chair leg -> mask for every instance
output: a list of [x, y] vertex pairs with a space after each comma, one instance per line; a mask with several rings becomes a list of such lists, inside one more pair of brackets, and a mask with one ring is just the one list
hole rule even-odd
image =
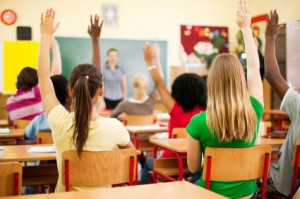
[[69, 160], [65, 160], [65, 186], [66, 192], [69, 192], [70, 188], [69, 185], [70, 187], [69, 180], [69, 176], [70, 178], [69, 173]]
[[15, 196], [19, 195], [19, 172], [18, 174], [17, 172], [13, 174], [13, 195]]
[[295, 194], [296, 188], [296, 184], [298, 173], [299, 164], [300, 156], [300, 146], [297, 146], [296, 153], [295, 161], [293, 167], [293, 176], [292, 180], [291, 191], [290, 195], [291, 197]]
[[212, 157], [210, 156], [207, 157], [207, 161], [206, 176], [206, 189], [210, 190], [210, 183], [211, 171], [212, 161]]
[[267, 179], [269, 166], [270, 160], [270, 155], [269, 153], [265, 153], [264, 166], [263, 177], [261, 196], [262, 199], [265, 199], [266, 195], [266, 191]]

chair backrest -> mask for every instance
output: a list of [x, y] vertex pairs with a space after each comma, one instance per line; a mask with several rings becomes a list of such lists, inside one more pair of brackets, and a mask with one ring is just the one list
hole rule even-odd
[[20, 195], [22, 191], [22, 164], [20, 163], [0, 163], [0, 189], [0, 197], [5, 196], [7, 196]]
[[53, 142], [52, 133], [48, 131], [39, 131], [38, 133], [37, 131], [36, 139], [36, 143], [39, 144], [53, 144]]
[[292, 179], [291, 192], [290, 196], [293, 196], [295, 194], [296, 188], [296, 183], [298, 175], [298, 169], [300, 166], [300, 138], [298, 138], [295, 143], [294, 149], [293, 162], [292, 161], [293, 169], [293, 175]]
[[19, 119], [21, 120], [14, 120], [13, 123], [13, 128], [20, 129], [24, 129], [28, 126], [31, 121], [32, 120], [23, 120]]
[[120, 149], [122, 150], [104, 151], [100, 151], [96, 152], [86, 151], [82, 152], [80, 159], [75, 150], [63, 152], [62, 157], [62, 173], [65, 174], [62, 178], [62, 182], [66, 187], [66, 191], [68, 191], [68, 184], [71, 186], [100, 186], [116, 184], [129, 183], [131, 186], [135, 177], [135, 169], [137, 157], [137, 149]]
[[151, 125], [155, 123], [155, 116], [153, 115], [125, 115], [124, 120], [124, 125], [140, 126], [147, 125]]
[[265, 189], [268, 171], [270, 162], [271, 146], [265, 145], [263, 146], [258, 146], [246, 148], [215, 148], [207, 147], [205, 151], [203, 175], [202, 177], [206, 182], [206, 188], [210, 189], [210, 181], [241, 181], [254, 179], [263, 178], [263, 184], [264, 188], [262, 191], [263, 198], [265, 194]]
[[173, 128], [172, 133], [172, 138], [176, 138], [174, 139], [179, 138], [187, 138], [187, 132], [185, 128]]

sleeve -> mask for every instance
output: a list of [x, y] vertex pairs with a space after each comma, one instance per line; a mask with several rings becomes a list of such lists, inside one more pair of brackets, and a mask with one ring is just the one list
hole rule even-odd
[[121, 113], [125, 112], [126, 102], [127, 101], [122, 101], [122, 102], [118, 104], [116, 108], [114, 109], [110, 115], [111, 118], [117, 118]]
[[263, 106], [262, 105], [256, 98], [252, 97], [250, 97], [250, 100], [256, 114], [258, 122], [259, 121], [261, 121], [264, 110]]
[[297, 121], [299, 120], [300, 106], [300, 95], [296, 91], [291, 88], [286, 92], [286, 93], [282, 101], [280, 108], [283, 111], [287, 112], [291, 121]]
[[127, 130], [122, 123], [117, 120], [115, 120], [116, 124], [115, 126], [116, 126], [118, 130], [117, 131], [118, 133], [116, 137], [117, 137], [117, 145], [120, 146], [125, 146], [130, 142], [130, 138], [129, 134]]
[[150, 93], [149, 98], [155, 102], [159, 100], [159, 95], [157, 90], [155, 89]]
[[25, 135], [27, 139], [34, 140], [36, 139], [36, 135], [38, 131], [39, 127], [38, 127], [40, 122], [39, 121], [39, 116], [35, 117], [29, 124], [26, 128], [25, 131]]
[[72, 122], [71, 114], [61, 105], [57, 105], [49, 112], [48, 117], [48, 122], [50, 127], [52, 131], [53, 136], [60, 133], [64, 133], [66, 131], [65, 128], [68, 128], [70, 122]]
[[201, 121], [200, 114], [196, 114], [198, 115], [193, 116], [191, 120], [190, 121], [190, 122], [186, 128], [186, 130], [191, 137], [197, 140], [200, 140], [200, 131], [201, 127], [199, 126], [200, 124], [200, 119]]

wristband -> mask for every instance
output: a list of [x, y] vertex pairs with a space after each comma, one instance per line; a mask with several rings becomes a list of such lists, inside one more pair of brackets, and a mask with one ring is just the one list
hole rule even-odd
[[156, 65], [153, 65], [148, 67], [148, 71], [150, 71], [157, 68]]

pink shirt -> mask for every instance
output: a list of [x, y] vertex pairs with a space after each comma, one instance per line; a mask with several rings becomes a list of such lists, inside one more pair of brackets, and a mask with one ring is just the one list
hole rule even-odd
[[[179, 104], [175, 103], [175, 104], [169, 114], [170, 114], [169, 129], [169, 138], [172, 138], [172, 132], [173, 128], [185, 128], [189, 123], [192, 117], [197, 114], [206, 109], [197, 107], [193, 110], [188, 112], [185, 112]], [[162, 155], [163, 158], [172, 157], [174, 157], [174, 154], [170, 151], [165, 149]]]
[[16, 94], [12, 95], [7, 101], [7, 110], [9, 117], [10, 120], [13, 121], [17, 119], [25, 119], [30, 120], [39, 115], [43, 112], [42, 101], [39, 88], [38, 86], [32, 87], [34, 88], [23, 90], [18, 90]]

